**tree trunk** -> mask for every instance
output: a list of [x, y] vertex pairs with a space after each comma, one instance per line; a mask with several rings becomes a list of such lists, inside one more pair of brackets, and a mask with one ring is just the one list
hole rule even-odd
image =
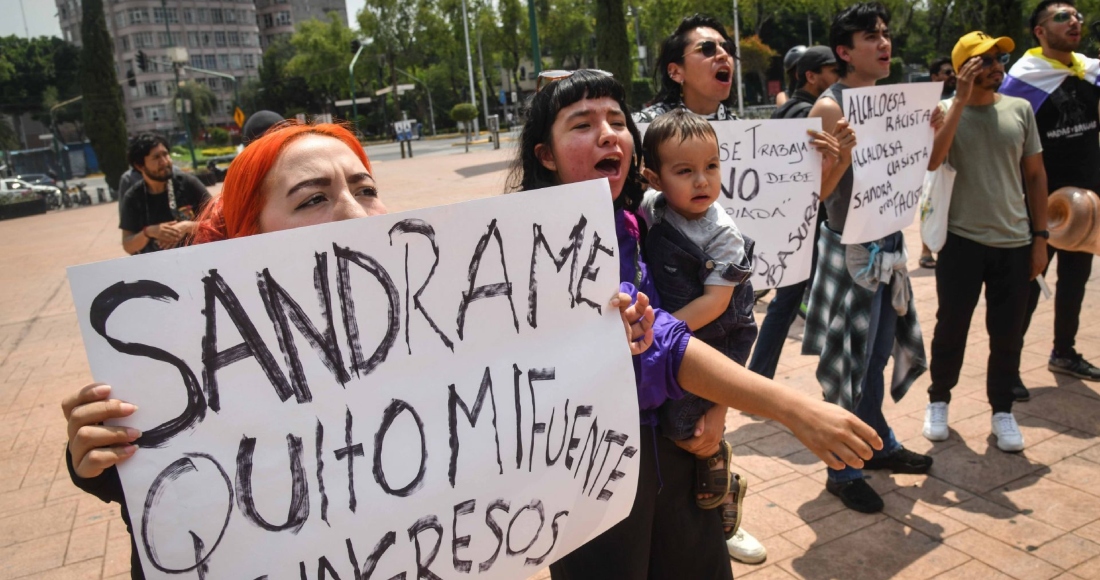
[[102, 0], [84, 0], [81, 30], [84, 45], [80, 58], [79, 76], [83, 97], [83, 116], [85, 130], [108, 184], [118, 183], [128, 164], [126, 159], [127, 135], [122, 98], [113, 59], [113, 44], [107, 30]]
[[595, 4], [596, 26], [596, 57], [602, 68], [613, 74], [615, 78], [625, 87], [627, 94], [630, 93], [633, 69], [631, 58], [631, 48], [627, 32], [626, 19], [624, 7], [624, 0], [596, 0]]

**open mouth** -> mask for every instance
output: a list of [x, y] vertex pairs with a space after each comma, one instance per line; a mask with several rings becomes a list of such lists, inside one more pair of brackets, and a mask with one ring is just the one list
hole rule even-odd
[[709, 195], [703, 194], [699, 195], [697, 195], [691, 198], [693, 202], [704, 202], [709, 201], [710, 198]]
[[621, 157], [617, 156], [608, 156], [598, 162], [595, 166], [596, 170], [602, 174], [609, 177], [615, 176], [619, 173], [621, 166]]
[[731, 81], [732, 71], [727, 67], [721, 67], [715, 75], [716, 80], [723, 83], [728, 83]]

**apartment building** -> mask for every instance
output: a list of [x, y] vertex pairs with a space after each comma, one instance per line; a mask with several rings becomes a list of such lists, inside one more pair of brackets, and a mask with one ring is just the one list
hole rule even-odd
[[[293, 33], [295, 23], [306, 19], [326, 17], [326, 11], [336, 11], [346, 22], [346, 12], [343, 0], [139, 0], [103, 0], [108, 31], [113, 39], [116, 71], [123, 88], [128, 132], [132, 134], [150, 130], [167, 131], [180, 127], [173, 101], [175, 77], [171, 56], [178, 46], [187, 51], [186, 66], [231, 75], [232, 79], [188, 69], [181, 70], [181, 81], [191, 80], [208, 85], [216, 96], [216, 112], [209, 121], [213, 124], [227, 126], [231, 124], [235, 103], [234, 86], [258, 77], [263, 48], [279, 35]], [[81, 8], [79, 0], [55, 0], [63, 36], [66, 41], [81, 45]], [[138, 53], [145, 55], [146, 65], [144, 72], [138, 65]], [[136, 87], [125, 82], [132, 70]]]

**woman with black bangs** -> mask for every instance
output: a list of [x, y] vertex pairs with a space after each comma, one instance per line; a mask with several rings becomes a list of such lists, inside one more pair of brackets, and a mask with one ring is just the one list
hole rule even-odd
[[655, 77], [659, 86], [658, 94], [650, 104], [634, 116], [635, 122], [650, 122], [662, 114], [676, 108], [685, 108], [710, 120], [733, 120], [738, 118], [725, 103], [729, 99], [733, 83], [737, 50], [722, 24], [712, 17], [696, 14], [684, 19], [673, 33], [662, 43], [655, 71]]
[[839, 407], [805, 396], [751, 372], [691, 336], [685, 324], [659, 308], [660, 304], [640, 251], [641, 233], [634, 215], [643, 193], [638, 155], [639, 133], [629, 115], [622, 86], [604, 72], [579, 71], [558, 76], [532, 98], [509, 183], [512, 190], [527, 190], [600, 178], [609, 180], [615, 216], [622, 292], [635, 296], [648, 295], [655, 308], [652, 346], [633, 358], [642, 430], [638, 459], [639, 483], [630, 516], [550, 566], [555, 580], [678, 578], [726, 580], [732, 578], [719, 512], [699, 508], [694, 501], [695, 457], [690, 449], [710, 433], [677, 444], [657, 433], [655, 410], [667, 400], [679, 398], [687, 391], [722, 405], [775, 419], [788, 426], [797, 438], [830, 466], [860, 465], [881, 443], [873, 430]]

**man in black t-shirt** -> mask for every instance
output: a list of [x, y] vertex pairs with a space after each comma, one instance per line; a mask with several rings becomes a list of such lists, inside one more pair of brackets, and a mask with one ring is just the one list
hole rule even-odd
[[166, 139], [156, 134], [140, 134], [131, 141], [128, 153], [128, 160], [134, 170], [140, 173], [142, 179], [122, 194], [119, 209], [123, 249], [130, 254], [146, 253], [188, 244], [195, 227], [195, 219], [210, 198], [205, 186], [191, 174], [174, 173]]
[[[1100, 91], [1096, 85], [1080, 77], [1093, 60], [1073, 51], [1079, 46], [1083, 30], [1083, 17], [1070, 0], [1042, 0], [1032, 13], [1030, 23], [1033, 36], [1041, 46], [1029, 52], [1025, 59], [1043, 57], [1065, 72], [1065, 79], [1043, 99], [1031, 98], [1042, 145], [1049, 193], [1068, 185], [1100, 192]], [[1049, 248], [1050, 255], [1058, 254], [1058, 278], [1055, 296], [1054, 343], [1048, 366], [1050, 371], [1093, 381], [1100, 380], [1100, 370], [1075, 351], [1074, 347], [1086, 285], [1091, 273], [1093, 254]], [[1033, 282], [1025, 322], [1025, 333], [1038, 301], [1040, 290], [1037, 282]], [[1013, 71], [1026, 69], [1017, 63], [1009, 73], [1025, 82], [1030, 80], [1026, 72], [1016, 75]], [[1037, 235], [1046, 235], [1046, 224], [1034, 224]]]

